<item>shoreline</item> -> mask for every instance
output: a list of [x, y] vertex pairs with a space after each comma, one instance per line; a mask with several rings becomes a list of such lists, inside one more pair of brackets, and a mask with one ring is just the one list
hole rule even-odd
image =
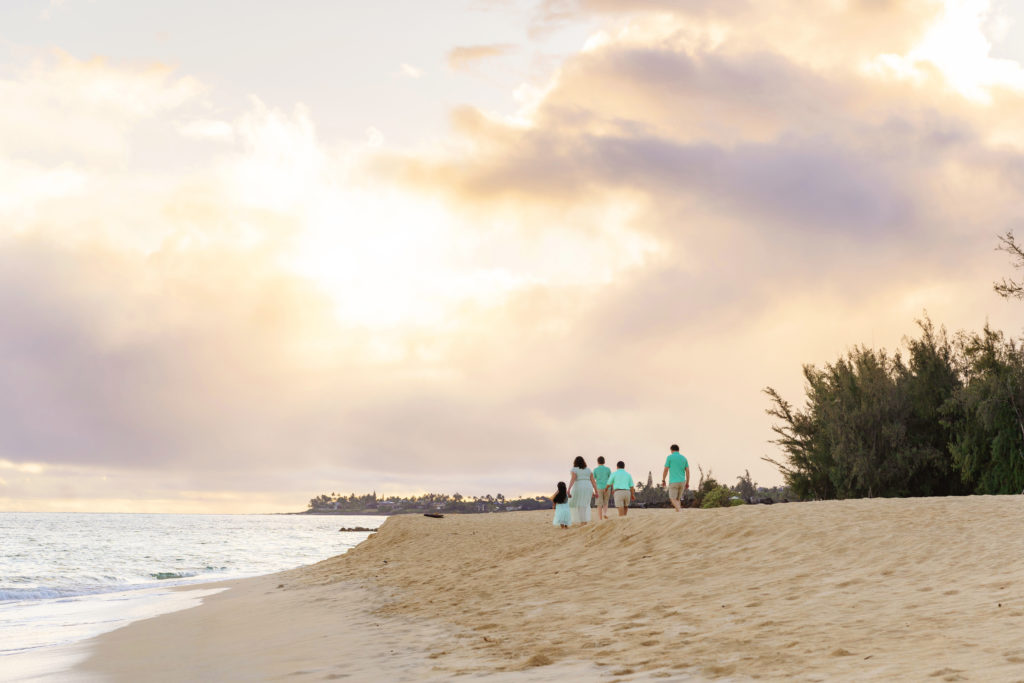
[[566, 531], [552, 528], [548, 510], [512, 515], [394, 516], [375, 534], [345, 554], [299, 569], [227, 584], [232, 589], [207, 598], [197, 607], [135, 623], [91, 641], [92, 655], [77, 669], [112, 680], [333, 679], [447, 680], [456, 676], [514, 682], [590, 676], [605, 680], [703, 680], [716, 678], [782, 680], [897, 678], [951, 680], [977, 675], [989, 680], [1019, 680], [1024, 654], [1016, 636], [1024, 625], [1024, 496], [831, 501], [792, 506], [744, 506], [711, 510], [631, 510], [629, 516]]
[[[437, 670], [435, 644], [467, 637], [463, 629], [438, 619], [418, 619], [413, 622], [387, 614], [398, 598], [384, 586], [344, 581], [321, 586], [309, 585], [302, 568], [262, 576], [228, 580], [202, 586], [218, 590], [197, 605], [132, 623], [79, 644], [71, 680], [116, 682], [206, 680], [383, 680], [403, 682], [450, 680], [450, 673]], [[570, 663], [549, 669], [531, 680], [546, 681], [556, 674], [560, 678], [592, 677], [599, 671], [588, 663]], [[520, 675], [494, 673], [465, 676], [472, 681], [479, 677], [498, 683], [526, 680]], [[191, 592], [201, 586], [178, 586], [173, 590]]]
[[[344, 552], [366, 538], [385, 519], [381, 517], [322, 517], [292, 518], [255, 515], [205, 520], [173, 514], [136, 516], [108, 515], [33, 516], [23, 524], [11, 516], [5, 517], [10, 532], [6, 537], [10, 556], [4, 558], [5, 575], [0, 603], [0, 680], [62, 680], [57, 674], [68, 669], [69, 652], [96, 636], [163, 613], [183, 609], [208, 593], [173, 590], [180, 585], [203, 590], [230, 580], [266, 575], [309, 565]], [[338, 533], [338, 526], [352, 527], [358, 525], [368, 528], [363, 532]], [[46, 543], [35, 545], [34, 538], [46, 539]]]

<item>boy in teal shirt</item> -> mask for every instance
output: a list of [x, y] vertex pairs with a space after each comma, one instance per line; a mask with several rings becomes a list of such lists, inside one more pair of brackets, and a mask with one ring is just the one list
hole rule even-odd
[[663, 475], [662, 484], [664, 488], [668, 476], [668, 490], [669, 500], [677, 512], [681, 510], [681, 500], [689, 486], [690, 473], [687, 459], [679, 451], [679, 445], [671, 445], [670, 453], [666, 460]]
[[596, 502], [598, 519], [602, 520], [607, 518], [607, 512], [610, 492], [606, 486], [611, 475], [611, 469], [604, 465], [605, 459], [602, 455], [597, 458], [598, 466], [594, 468], [592, 473], [594, 477], [598, 493]]
[[628, 510], [628, 506], [635, 498], [635, 491], [633, 479], [629, 473], [624, 470], [625, 465], [623, 461], [618, 461], [616, 470], [609, 479], [606, 487], [613, 491], [614, 502], [620, 516], [626, 516]]

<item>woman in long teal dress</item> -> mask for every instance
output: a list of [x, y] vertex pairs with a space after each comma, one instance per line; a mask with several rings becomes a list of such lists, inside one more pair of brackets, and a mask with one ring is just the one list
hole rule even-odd
[[558, 482], [556, 492], [552, 497], [552, 506], [555, 512], [554, 514], [553, 525], [557, 527], [568, 528], [571, 522], [571, 514], [569, 508], [567, 488], [565, 482]]
[[570, 510], [572, 523], [586, 524], [591, 519], [591, 506], [592, 498], [597, 495], [597, 486], [592, 472], [587, 466], [583, 457], [577, 456], [574, 461], [574, 465], [571, 471], [571, 477], [569, 487], [571, 493], [570, 500]]

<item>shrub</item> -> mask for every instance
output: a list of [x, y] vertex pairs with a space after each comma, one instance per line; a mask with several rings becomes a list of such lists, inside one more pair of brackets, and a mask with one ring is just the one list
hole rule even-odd
[[731, 490], [724, 486], [718, 486], [704, 495], [700, 505], [701, 508], [711, 508], [728, 506], [730, 503], [729, 499], [732, 494]]

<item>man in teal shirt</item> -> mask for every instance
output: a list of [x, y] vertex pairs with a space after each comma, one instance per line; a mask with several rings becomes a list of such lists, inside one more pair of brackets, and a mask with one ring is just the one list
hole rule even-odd
[[623, 461], [618, 461], [616, 470], [609, 478], [606, 488], [613, 491], [614, 502], [620, 516], [626, 516], [629, 503], [635, 500], [635, 491], [633, 479], [629, 473], [624, 470], [625, 466]]
[[679, 451], [679, 445], [671, 445], [670, 453], [666, 460], [663, 475], [662, 484], [664, 488], [668, 476], [668, 490], [669, 500], [677, 512], [681, 510], [681, 500], [689, 486], [690, 472], [687, 459]]
[[605, 459], [602, 455], [597, 458], [598, 466], [594, 468], [592, 473], [594, 477], [598, 493], [596, 502], [597, 508], [597, 515], [599, 520], [606, 519], [610, 493], [607, 487], [607, 483], [611, 475], [611, 469], [604, 465]]

